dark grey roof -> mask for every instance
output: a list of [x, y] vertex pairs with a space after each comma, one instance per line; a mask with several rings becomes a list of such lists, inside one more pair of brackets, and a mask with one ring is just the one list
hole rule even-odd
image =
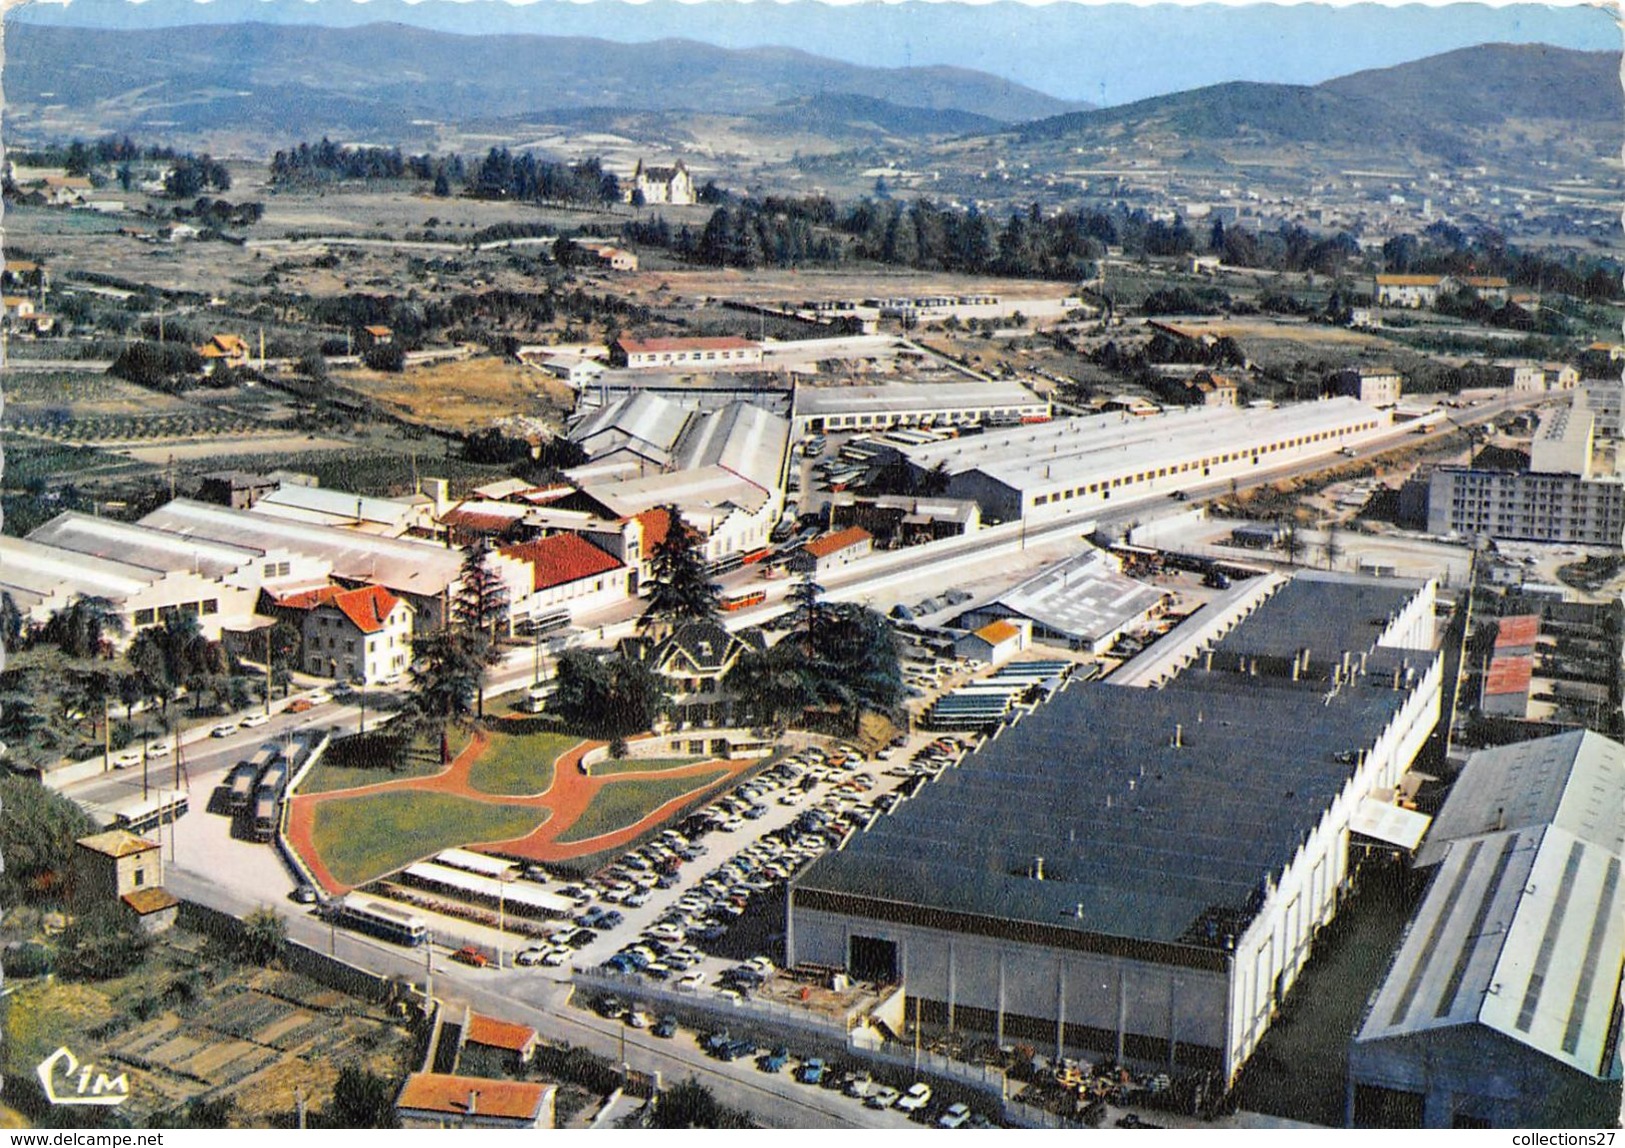
[[[827, 891], [1137, 940], [1218, 946], [1256, 911], [1267, 882], [1287, 865], [1353, 775], [1357, 753], [1374, 742], [1406, 698], [1385, 676], [1369, 675], [1330, 694], [1291, 681], [1188, 670], [1171, 686], [1156, 691], [1101, 684], [1073, 686], [989, 743], [839, 852], [823, 857], [797, 884], [797, 889]], [[1036, 857], [1044, 858], [1045, 880], [1026, 877]], [[1409, 651], [1414, 664], [1426, 664], [1432, 653]]]
[[1334, 659], [1345, 650], [1357, 653], [1371, 650], [1392, 620], [1415, 594], [1421, 583], [1403, 580], [1301, 572], [1249, 616], [1246, 625], [1238, 627], [1217, 644], [1217, 651], [1229, 655], [1291, 658], [1307, 647], [1318, 661]]

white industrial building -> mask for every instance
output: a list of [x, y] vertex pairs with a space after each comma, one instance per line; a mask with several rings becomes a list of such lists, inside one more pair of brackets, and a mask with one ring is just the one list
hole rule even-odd
[[1031, 623], [1033, 640], [1091, 653], [1108, 648], [1127, 631], [1162, 612], [1171, 595], [1123, 574], [1118, 558], [1092, 545], [1078, 554], [1048, 566], [995, 599], [972, 608], [956, 620], [959, 626], [975, 629], [998, 619], [1024, 619]]
[[948, 496], [977, 500], [986, 520], [1046, 519], [1074, 513], [1093, 513], [1118, 501], [1173, 494], [1189, 486], [1264, 473], [1305, 460], [1330, 456], [1388, 428], [1392, 417], [1348, 397], [1267, 409], [1187, 408], [1145, 418], [1114, 414], [1066, 419], [902, 449], [905, 460], [921, 477], [940, 467], [950, 476]]
[[797, 387], [793, 401], [793, 431], [797, 436], [830, 432], [886, 430], [897, 427], [957, 427], [996, 422], [1046, 422], [1051, 416], [1051, 404], [1015, 381], [980, 382], [968, 381], [949, 383], [899, 383], [886, 385]]
[[1414, 913], [1388, 973], [1371, 998], [1349, 1052], [1348, 1121], [1358, 1127], [1598, 1127], [1617, 1122], [1620, 1098], [1618, 1031], [1620, 978], [1625, 962], [1625, 892], [1620, 879], [1625, 856], [1625, 747], [1587, 730], [1477, 752], [1464, 767], [1417, 857], [1417, 865], [1434, 870], [1428, 894]]
[[[411, 537], [391, 538], [329, 525], [320, 525], [184, 499], [175, 499], [141, 519], [140, 525], [183, 538], [222, 543], [269, 552], [290, 552], [327, 564], [333, 580], [353, 586], [378, 584], [407, 599], [413, 607], [415, 623], [421, 633], [442, 627], [447, 607], [459, 593], [463, 551]], [[511, 602], [529, 595], [533, 574], [529, 566], [494, 553], [488, 560], [506, 588]]]
[[1122, 1059], [1215, 1070], [1232, 1083], [1310, 956], [1316, 932], [1332, 919], [1350, 879], [1350, 826], [1399, 781], [1439, 720], [1441, 660], [1433, 649], [1434, 584], [1327, 576], [1288, 583], [1217, 644], [1215, 668], [1192, 668], [1157, 690], [1096, 683], [1068, 686], [837, 852], [825, 855], [792, 884], [787, 915], [788, 961], [846, 968], [859, 978], [900, 983], [925, 1022], [991, 1032], [1000, 1043], [1019, 1038], [1049, 1050], [1098, 1049]]

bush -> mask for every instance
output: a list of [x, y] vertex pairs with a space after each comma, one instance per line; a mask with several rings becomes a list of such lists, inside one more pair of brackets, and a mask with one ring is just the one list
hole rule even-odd
[[378, 371], [395, 373], [403, 371], [405, 366], [405, 352], [394, 343], [371, 348], [363, 355], [363, 362], [368, 368]]
[[68, 980], [105, 980], [125, 975], [135, 970], [144, 959], [151, 941], [121, 905], [115, 903], [100, 906], [79, 916], [62, 935], [56, 968], [59, 975]]

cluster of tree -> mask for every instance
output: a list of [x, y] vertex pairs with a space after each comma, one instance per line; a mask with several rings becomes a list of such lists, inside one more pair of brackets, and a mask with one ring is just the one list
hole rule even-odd
[[194, 219], [206, 227], [217, 229], [253, 226], [263, 217], [264, 205], [259, 202], [244, 202], [235, 204], [225, 199], [217, 199], [204, 196], [197, 198], [190, 207], [175, 207], [172, 213], [175, 219]]
[[769, 213], [754, 203], [745, 203], [735, 206], [723, 206], [714, 211], [691, 251], [677, 249], [679, 255], [707, 265], [751, 269], [764, 266], [787, 267], [810, 263], [833, 264], [842, 260], [843, 246], [839, 237], [817, 228], [813, 222], [801, 216]]
[[398, 180], [408, 178], [447, 184], [449, 194], [449, 184], [462, 185], [467, 177], [464, 162], [458, 155], [438, 156], [431, 154], [405, 155], [397, 148], [338, 145], [325, 137], [316, 144], [303, 141], [294, 148], [276, 151], [270, 165], [271, 182], [277, 186], [309, 185], [341, 180]]
[[14, 906], [27, 901], [58, 898], [77, 839], [97, 831], [94, 821], [75, 803], [33, 779], [19, 774], [0, 774], [0, 806], [5, 812], [0, 821], [0, 854], [6, 861], [0, 872], [0, 891], [5, 904]]
[[618, 756], [625, 752], [625, 738], [649, 730], [670, 702], [663, 677], [629, 653], [608, 653], [587, 649], [569, 649], [559, 656], [556, 669], [556, 690], [549, 702], [549, 709], [576, 731], [610, 741], [612, 754]]
[[1210, 253], [1219, 255], [1224, 263], [1234, 266], [1331, 275], [1339, 274], [1360, 254], [1358, 242], [1346, 232], [1341, 231], [1329, 236], [1315, 234], [1297, 223], [1282, 223], [1275, 231], [1255, 233], [1238, 227], [1226, 227], [1221, 219], [1216, 219], [1210, 228], [1207, 247]]
[[127, 136], [109, 135], [89, 143], [76, 139], [66, 144], [55, 143], [28, 150], [12, 151], [11, 157], [17, 165], [40, 167], [63, 167], [69, 175], [87, 176], [96, 168], [139, 161], [159, 162], [175, 159], [179, 154], [173, 147], [156, 145], [138, 145]]
[[709, 1088], [692, 1077], [661, 1092], [656, 1100], [647, 1126], [662, 1129], [713, 1128], [744, 1129], [758, 1127], [747, 1112], [731, 1108], [720, 1103]]
[[[371, 325], [386, 325], [394, 331], [394, 344], [409, 349], [440, 333], [460, 333], [491, 341], [493, 332], [537, 330], [551, 325], [561, 313], [584, 323], [610, 319], [623, 324], [648, 323], [654, 315], [646, 305], [608, 293], [592, 294], [578, 288], [565, 290], [549, 287], [538, 292], [506, 289], [460, 293], [447, 298], [426, 301], [410, 297], [353, 293], [290, 302], [302, 309], [309, 323], [354, 330]], [[344, 341], [336, 340], [331, 353], [343, 353]]]
[[178, 343], [141, 340], [127, 345], [116, 357], [109, 368], [109, 373], [138, 385], [177, 394], [192, 387], [194, 377], [203, 369], [203, 359], [193, 347]]
[[598, 204], [619, 202], [621, 195], [618, 177], [605, 170], [600, 159], [593, 157], [576, 164], [565, 164], [538, 159], [528, 152], [515, 156], [505, 147], [494, 147], [473, 171], [468, 182], [467, 193], [477, 198], [565, 204]]
[[215, 709], [232, 710], [249, 700], [243, 681], [234, 674], [235, 664], [220, 642], [204, 638], [195, 615], [173, 610], [157, 625], [137, 630], [124, 657], [131, 671], [117, 683], [121, 699], [129, 703], [140, 699], [155, 702], [166, 715], [169, 703], [184, 686], [192, 700], [195, 713], [203, 710], [205, 699], [210, 699]]
[[1497, 305], [1485, 299], [1471, 287], [1463, 286], [1454, 291], [1441, 293], [1433, 307], [1436, 312], [1503, 329], [1523, 331], [1538, 334], [1560, 336], [1571, 333], [1571, 324], [1561, 313], [1549, 308], [1533, 312], [1510, 301]]
[[1430, 225], [1421, 236], [1397, 235], [1384, 243], [1382, 251], [1385, 270], [1391, 273], [1503, 277], [1513, 284], [1539, 292], [1547, 292], [1595, 301], [1618, 300], [1625, 292], [1621, 282], [1625, 264], [1615, 257], [1597, 257], [1578, 252], [1558, 253], [1550, 249], [1531, 251], [1511, 246], [1499, 232], [1487, 228], [1470, 235], [1453, 225], [1440, 221]]
[[440, 629], [412, 639], [411, 691], [395, 725], [404, 739], [424, 731], [438, 735], [442, 764], [450, 764], [450, 730], [455, 726], [476, 728], [484, 719], [484, 688], [486, 671], [501, 661], [500, 637], [507, 629], [511, 602], [504, 582], [492, 566], [490, 546], [483, 539], [466, 553], [450, 617]]
[[581, 465], [587, 461], [586, 452], [570, 439], [555, 436], [535, 445], [525, 438], [505, 435], [499, 428], [493, 427], [484, 431], [471, 433], [463, 438], [462, 457], [468, 461], [486, 465], [495, 465], [552, 471]]
[[550, 224], [538, 221], [505, 221], [481, 228], [468, 237], [470, 244], [477, 246], [483, 244], [507, 240], [550, 237], [557, 234], [557, 229]]
[[231, 176], [225, 166], [205, 153], [198, 155], [181, 155], [174, 158], [163, 182], [165, 196], [176, 199], [194, 199], [207, 189], [223, 192], [230, 190], [232, 183]]
[[743, 653], [724, 683], [760, 724], [772, 725], [803, 720], [813, 711], [842, 714], [853, 725], [863, 711], [894, 713], [904, 694], [899, 657], [891, 627], [883, 616], [857, 603], [824, 603], [820, 585], [805, 577], [792, 590], [794, 630], [766, 651]]
[[1140, 304], [1140, 311], [1147, 316], [1170, 315], [1208, 315], [1221, 313], [1230, 307], [1231, 300], [1228, 294], [1216, 288], [1199, 288], [1195, 290], [1179, 285], [1149, 291]]

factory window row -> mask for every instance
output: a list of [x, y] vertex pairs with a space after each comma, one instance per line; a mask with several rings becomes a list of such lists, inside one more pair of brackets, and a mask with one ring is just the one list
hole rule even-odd
[[1161, 478], [1199, 470], [1205, 475], [1212, 466], [1252, 459], [1255, 463], [1260, 455], [1339, 438], [1347, 434], [1376, 428], [1377, 422], [1368, 422], [1340, 431], [1318, 432], [1240, 451], [1228, 452], [1196, 461], [1190, 461], [1095, 483], [1049, 494], [1036, 495], [1034, 506], [1043, 506], [1099, 493], [1108, 498], [1110, 490], [1126, 485], [1146, 482]]
[[175, 605], [134, 610], [132, 617], [133, 624], [138, 627], [156, 624], [178, 614], [194, 617], [216, 615], [219, 611], [218, 599], [211, 598], [196, 602], [180, 603]]

